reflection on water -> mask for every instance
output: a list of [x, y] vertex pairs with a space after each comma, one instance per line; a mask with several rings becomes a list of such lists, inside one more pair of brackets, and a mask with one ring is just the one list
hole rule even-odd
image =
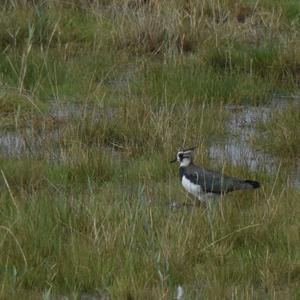
[[55, 140], [59, 138], [62, 132], [58, 129], [52, 130], [51, 131], [44, 129], [37, 132], [34, 130], [29, 128], [21, 131], [2, 131], [0, 137], [0, 153], [8, 156], [12, 156], [29, 155], [34, 153], [37, 154], [41, 151], [43, 151], [43, 155], [46, 159], [53, 160], [59, 159], [59, 154], [60, 148], [55, 145]]
[[[54, 101], [49, 104], [49, 114], [44, 116], [39, 122], [38, 125], [30, 124], [35, 122], [32, 120], [27, 128], [21, 128], [17, 130], [11, 130], [0, 129], [0, 155], [2, 154], [6, 156], [15, 156], [35, 154], [42, 154], [43, 157], [50, 160], [62, 160], [66, 159], [65, 154], [61, 146], [61, 139], [63, 138], [65, 130], [75, 125], [71, 120], [87, 117], [91, 117], [94, 119], [99, 117], [91, 105], [73, 102], [66, 102]], [[108, 116], [113, 117], [113, 110], [106, 110], [105, 112]], [[118, 156], [118, 155], [114, 148], [111, 152], [114, 157]]]
[[23, 151], [24, 153], [25, 146], [25, 142], [16, 131], [10, 131], [6, 132], [2, 131], [0, 135], [0, 152], [6, 155], [20, 155]]
[[17, 156], [35, 153], [39, 153], [39, 151], [43, 151], [43, 155], [48, 159], [59, 159], [59, 148], [55, 142], [61, 137], [63, 132], [67, 125], [67, 122], [63, 122], [63, 120], [67, 120], [74, 116], [78, 116], [82, 114], [82, 106], [75, 103], [53, 102], [50, 105], [49, 115], [44, 117], [46, 119], [41, 119], [39, 126], [31, 124], [26, 128], [21, 128], [17, 130], [8, 129], [0, 131], [0, 154], [3, 154], [7, 156]]
[[280, 160], [273, 156], [261, 150], [254, 149], [251, 145], [251, 141], [258, 130], [257, 125], [260, 122], [264, 122], [271, 118], [272, 114], [286, 106], [286, 103], [280, 99], [276, 99], [271, 105], [263, 107], [258, 107], [229, 105], [225, 107], [229, 112], [228, 118], [226, 124], [228, 135], [224, 140], [212, 144], [209, 148], [209, 154], [210, 158], [223, 162], [229, 162], [237, 166], [241, 165], [246, 166], [253, 171], [263, 171], [269, 173], [276, 173], [285, 166], [284, 171], [286, 174], [288, 181], [295, 185], [300, 184], [300, 161], [295, 159], [291, 162], [287, 162]]
[[256, 151], [251, 145], [251, 140], [254, 136], [257, 130], [256, 126], [258, 121], [266, 121], [270, 116], [272, 112], [272, 108], [260, 107], [227, 106], [229, 113], [228, 119], [226, 124], [229, 135], [224, 140], [211, 145], [209, 149], [209, 154], [211, 158], [220, 160], [223, 162], [228, 161], [236, 165], [244, 165], [253, 171], [263, 168], [265, 168], [269, 171], [274, 171], [277, 165], [274, 160], [273, 157], [262, 151]]

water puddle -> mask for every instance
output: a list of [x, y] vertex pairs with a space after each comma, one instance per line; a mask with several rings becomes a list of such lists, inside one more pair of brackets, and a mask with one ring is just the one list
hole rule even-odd
[[274, 172], [277, 166], [276, 162], [272, 156], [262, 151], [255, 150], [251, 145], [251, 141], [256, 133], [258, 122], [267, 121], [270, 117], [273, 111], [273, 109], [269, 107], [258, 107], [236, 106], [232, 105], [225, 108], [230, 112], [226, 123], [227, 130], [230, 134], [225, 139], [211, 145], [209, 149], [209, 154], [210, 158], [223, 162], [229, 162], [235, 165], [246, 165], [250, 170], [255, 171], [262, 168], [266, 168], [270, 172]]
[[25, 141], [19, 137], [21, 136], [14, 131], [10, 131], [4, 132], [6, 131], [1, 131], [0, 136], [0, 153], [2, 153], [5, 155], [11, 155], [16, 156], [21, 155], [22, 152], [24, 152], [25, 145]]
[[[66, 158], [60, 142], [64, 137], [64, 132], [77, 124], [74, 120], [88, 117], [94, 120], [100, 117], [99, 116], [93, 105], [73, 102], [66, 102], [54, 101], [49, 103], [49, 112], [43, 116], [38, 117], [37, 120], [28, 120], [28, 126], [17, 130], [13, 129], [0, 129], [0, 155], [3, 154], [4, 156], [17, 157], [23, 155], [40, 155], [49, 160], [65, 160]], [[114, 149], [110, 149], [110, 153], [115, 157], [119, 157], [118, 152]], [[106, 110], [104, 113], [113, 118], [113, 110]]]
[[53, 117], [59, 119], [69, 119], [73, 117], [79, 117], [83, 115], [88, 109], [89, 111], [89, 107], [88, 105], [84, 105], [81, 103], [71, 102], [67, 102], [53, 101], [49, 103], [50, 108], [49, 109], [49, 114]]
[[62, 135], [65, 128], [67, 128], [69, 119], [82, 115], [82, 105], [74, 103], [55, 102], [51, 102], [48, 115], [39, 117], [37, 120], [31, 120], [26, 128], [21, 128], [17, 130], [13, 129], [2, 129], [0, 132], [0, 154], [4, 154], [6, 156], [15, 156], [37, 154], [43, 150], [47, 158], [52, 160], [54, 159], [58, 159], [58, 152], [59, 150], [55, 143]]
[[[251, 146], [251, 142], [258, 129], [257, 124], [268, 120], [276, 110], [281, 109], [288, 104], [287, 99], [276, 98], [270, 105], [257, 107], [232, 105], [225, 106], [229, 113], [226, 124], [228, 133], [227, 137], [223, 139], [211, 144], [209, 148], [209, 157], [221, 163], [229, 163], [238, 166], [245, 166], [253, 171], [262, 171], [271, 174], [277, 172], [283, 162], [263, 151], [256, 150]], [[72, 126], [70, 120], [76, 118], [93, 114], [94, 110], [91, 106], [69, 102], [52, 102], [50, 105], [49, 115], [44, 118], [55, 119], [55, 125], [49, 126], [42, 122], [38, 128], [31, 127], [20, 130], [0, 130], [0, 155], [11, 156], [16, 156], [42, 153], [44, 157], [50, 160], [59, 160], [64, 156], [58, 142], [63, 135], [65, 129]], [[292, 167], [284, 168], [288, 173], [294, 183], [300, 184], [300, 162], [293, 161]]]
[[262, 171], [269, 174], [275, 173], [284, 168], [288, 179], [293, 184], [300, 184], [300, 160], [293, 160], [294, 163], [286, 162], [261, 150], [257, 150], [251, 145], [251, 141], [257, 133], [258, 129], [257, 125], [262, 122], [266, 122], [271, 118], [273, 114], [287, 106], [288, 103], [296, 101], [299, 103], [299, 98], [277, 98], [272, 101], [270, 105], [257, 107], [249, 106], [229, 105], [225, 107], [229, 112], [226, 124], [226, 127], [229, 134], [226, 138], [210, 145], [209, 150], [209, 157], [222, 163], [223, 164], [227, 162], [237, 166], [244, 165], [252, 171]]

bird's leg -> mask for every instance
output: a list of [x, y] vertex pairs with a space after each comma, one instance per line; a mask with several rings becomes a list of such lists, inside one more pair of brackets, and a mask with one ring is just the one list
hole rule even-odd
[[[182, 202], [182, 206], [195, 206], [195, 201], [194, 199], [190, 199], [192, 198], [188, 196], [190, 195], [186, 195], [186, 197], [183, 203]], [[198, 200], [197, 202], [199, 202]]]

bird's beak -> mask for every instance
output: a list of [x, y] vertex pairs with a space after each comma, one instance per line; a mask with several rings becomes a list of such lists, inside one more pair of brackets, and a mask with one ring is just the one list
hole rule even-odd
[[177, 161], [177, 158], [174, 158], [174, 159], [169, 162], [172, 163], [173, 163]]

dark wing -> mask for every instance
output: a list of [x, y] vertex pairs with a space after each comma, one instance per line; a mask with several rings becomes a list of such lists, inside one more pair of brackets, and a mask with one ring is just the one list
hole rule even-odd
[[227, 176], [217, 172], [207, 170], [200, 168], [196, 167], [191, 169], [184, 175], [195, 184], [199, 184], [204, 191], [208, 193], [213, 193], [220, 194], [236, 190], [245, 188], [244, 185], [245, 185], [244, 180], [234, 177]]

